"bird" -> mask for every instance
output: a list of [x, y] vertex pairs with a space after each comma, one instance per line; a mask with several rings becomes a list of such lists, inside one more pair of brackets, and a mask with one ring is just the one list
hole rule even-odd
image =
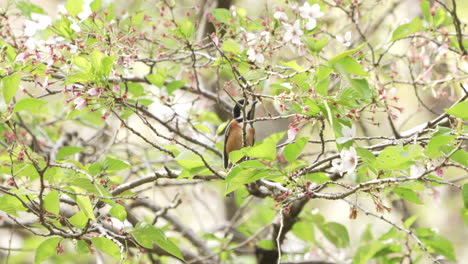
[[[243, 132], [243, 125], [242, 123], [244, 120], [241, 109], [244, 107], [244, 103], [250, 104], [243, 99], [239, 99], [236, 103], [233, 108], [233, 118], [227, 126], [225, 133], [224, 147], [223, 154], [224, 164], [224, 168], [227, 169], [230, 167], [229, 157], [229, 153], [236, 150], [240, 150], [243, 146], [242, 142]], [[253, 146], [255, 141], [255, 128], [253, 127], [253, 123], [249, 123], [249, 126], [246, 131], [246, 136], [247, 146]], [[253, 120], [255, 115], [255, 105], [259, 101], [253, 101], [252, 106], [246, 117], [247, 120]]]

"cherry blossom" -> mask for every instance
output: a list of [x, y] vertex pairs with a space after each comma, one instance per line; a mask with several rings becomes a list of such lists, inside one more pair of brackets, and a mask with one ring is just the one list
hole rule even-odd
[[350, 127], [344, 126], [341, 131], [343, 136], [337, 139], [336, 138], [336, 142], [339, 144], [342, 144], [351, 140], [355, 137], [356, 133], [356, 128], [353, 124], [352, 127]]
[[320, 6], [317, 4], [313, 4], [311, 7], [307, 1], [306, 1], [302, 7], [299, 7], [299, 11], [300, 15], [303, 19], [314, 19], [322, 17], [324, 15], [320, 10]]
[[286, 31], [284, 35], [284, 39], [286, 42], [290, 42], [293, 44], [297, 45], [301, 45], [302, 44], [301, 39], [302, 34], [303, 36], [303, 32], [300, 28], [300, 25], [299, 20], [296, 20], [294, 24], [292, 25], [285, 23], [283, 23], [284, 27], [285, 27]]
[[313, 30], [316, 26], [317, 24], [315, 19], [309, 19], [307, 23], [305, 24], [304, 28], [307, 30]]
[[345, 172], [349, 174], [355, 171], [357, 166], [357, 163], [358, 159], [356, 151], [354, 147], [349, 148], [351, 149], [343, 149], [340, 153], [340, 160], [333, 160], [332, 163], [333, 168], [342, 176]]
[[24, 24], [25, 28], [24, 34], [30, 37], [35, 35], [37, 31], [43, 30], [50, 26], [52, 22], [51, 18], [49, 16], [35, 13], [31, 13], [31, 19], [33, 20], [26, 20]]
[[92, 96], [100, 96], [102, 92], [103, 91], [99, 88], [90, 88], [92, 89], [88, 90], [88, 94]]
[[90, 7], [90, 4], [94, 1], [92, 0], [84, 0], [84, 2], [82, 6], [82, 11], [76, 16], [82, 21], [83, 21], [89, 17], [92, 13], [92, 11]]
[[81, 110], [85, 109], [87, 105], [87, 101], [84, 99], [80, 97], [78, 97], [74, 99], [75, 107], [76, 110]]
[[73, 21], [73, 22], [70, 26], [71, 29], [73, 30], [77, 33], [81, 32], [81, 28], [79, 26], [76, 22], [77, 21]]
[[248, 52], [247, 50], [247, 54], [249, 61], [256, 63], [262, 64], [264, 61], [265, 60], [263, 55], [260, 53], [256, 51], [252, 48], [249, 48]]
[[281, 22], [288, 21], [288, 17], [286, 13], [279, 11], [278, 11], [274, 13], [274, 18]]
[[320, 10], [320, 6], [317, 4], [310, 6], [308, 2], [305, 2], [303, 6], [299, 8], [299, 13], [302, 19], [307, 19], [307, 20], [306, 24], [304, 26], [306, 30], [311, 30], [315, 28], [317, 24], [316, 19], [321, 17], [324, 15]]
[[424, 166], [420, 165], [421, 164], [417, 164], [415, 165], [411, 165], [410, 168], [410, 176], [413, 177], [418, 177], [424, 174], [425, 170]]
[[337, 40], [345, 46], [347, 47], [351, 46], [351, 43], [352, 35], [350, 31], [349, 31], [345, 33], [344, 38], [338, 35], [336, 37]]

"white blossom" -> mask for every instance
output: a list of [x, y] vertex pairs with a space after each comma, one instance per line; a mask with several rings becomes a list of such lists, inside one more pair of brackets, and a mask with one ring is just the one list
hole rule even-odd
[[280, 21], [280, 22], [287, 21], [288, 21], [288, 17], [286, 13], [279, 11], [278, 11], [274, 13], [274, 18]]
[[302, 43], [301, 40], [301, 36], [303, 35], [303, 31], [300, 28], [299, 20], [296, 20], [294, 24], [295, 25], [286, 24], [288, 23], [283, 23], [284, 27], [285, 27], [286, 31], [284, 35], [284, 40], [287, 42], [291, 42], [292, 44], [299, 45]]
[[86, 108], [87, 104], [86, 100], [80, 97], [78, 97], [74, 99], [74, 103], [76, 104], [75, 107], [76, 110], [82, 110]]
[[345, 172], [349, 174], [355, 171], [357, 166], [357, 163], [358, 159], [356, 151], [354, 147], [352, 147], [348, 150], [349, 149], [343, 149], [340, 153], [340, 160], [333, 160], [332, 163], [333, 168], [342, 176]]
[[425, 167], [419, 164], [415, 164], [410, 166], [410, 176], [413, 177], [418, 177], [422, 175], [425, 171]]
[[309, 19], [307, 23], [306, 23], [304, 27], [305, 27], [306, 30], [311, 30], [315, 28], [317, 24], [315, 19]]
[[93, 2], [89, 0], [85, 0], [83, 5], [82, 7], [82, 11], [76, 16], [82, 21], [86, 19], [92, 14], [92, 9], [91, 11], [90, 4]]
[[37, 31], [43, 30], [50, 26], [52, 22], [51, 18], [49, 16], [35, 13], [31, 13], [31, 19], [33, 20], [26, 20], [24, 24], [25, 28], [24, 33], [25, 35], [30, 37], [35, 35]]
[[270, 40], [271, 35], [269, 31], [262, 31], [260, 34], [261, 37], [265, 39], [264, 40], [265, 42], [269, 42]]
[[299, 11], [300, 15], [303, 19], [310, 19], [310, 18], [314, 19], [322, 17], [324, 15], [320, 10], [320, 6], [317, 4], [313, 4], [311, 7], [307, 1], [306, 1], [302, 7], [299, 7]]
[[253, 48], [249, 48], [249, 51], [248, 49], [247, 54], [249, 61], [260, 64], [264, 63], [264, 56], [260, 53], [256, 52]]
[[71, 29], [73, 30], [77, 33], [81, 32], [81, 28], [79, 26], [76, 22], [77, 21], [73, 21], [73, 22], [70, 26]]
[[355, 137], [356, 133], [356, 128], [353, 124], [351, 127], [343, 126], [342, 130], [341, 130], [343, 137], [336, 139], [336, 141], [338, 144], [342, 144], [348, 141], [353, 139]]
[[336, 39], [345, 46], [347, 47], [351, 46], [351, 43], [352, 35], [350, 31], [349, 31], [345, 33], [344, 38], [340, 36], [339, 37], [337, 34]]

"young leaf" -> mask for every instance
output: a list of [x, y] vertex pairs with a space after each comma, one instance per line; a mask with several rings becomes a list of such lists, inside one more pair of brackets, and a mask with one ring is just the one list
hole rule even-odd
[[58, 152], [57, 151], [57, 156], [56, 158], [60, 160], [60, 159], [64, 159], [66, 157], [73, 155], [82, 151], [86, 149], [87, 148], [82, 147], [70, 146], [65, 146], [61, 148], [60, 148]]
[[1, 79], [1, 87], [3, 92], [4, 100], [6, 104], [9, 104], [11, 100], [15, 95], [19, 87], [21, 76], [19, 73], [17, 73], [5, 77]]
[[109, 212], [110, 215], [123, 222], [127, 217], [127, 213], [124, 207], [118, 203], [115, 203], [112, 207]]
[[82, 10], [82, 9], [84, 2], [83, 0], [68, 0], [65, 6], [65, 7], [69, 14], [73, 17], [79, 14]]
[[48, 211], [56, 215], [60, 214], [59, 213], [59, 206], [60, 208], [59, 199], [59, 195], [58, 191], [54, 190], [50, 192], [44, 197], [44, 208]]
[[286, 159], [291, 164], [302, 151], [307, 143], [308, 139], [308, 137], [302, 137], [295, 142], [287, 145], [285, 148], [283, 153]]
[[42, 105], [46, 104], [47, 102], [43, 100], [32, 98], [23, 98], [15, 104], [14, 108], [14, 112], [18, 112], [24, 110], [34, 110], [37, 112], [39, 107]]
[[336, 246], [340, 248], [348, 247], [349, 243], [349, 236], [346, 227], [345, 227], [341, 224], [334, 222], [330, 222], [323, 225], [319, 225], [319, 228], [326, 238]]
[[63, 237], [52, 237], [43, 241], [37, 248], [34, 261], [36, 263], [34, 264], [38, 264], [53, 256], [57, 255], [57, 248], [58, 244], [62, 241]]
[[180, 250], [175, 244], [166, 237], [163, 231], [159, 229], [152, 225], [140, 221], [131, 233], [132, 233], [138, 243], [139, 243], [146, 248], [153, 248], [153, 242], [164, 250], [182, 260], [184, 259]]
[[312, 223], [301, 221], [295, 223], [292, 229], [293, 234], [299, 238], [305, 241], [315, 243], [315, 235], [314, 228], [312, 224]]
[[359, 76], [367, 76], [369, 75], [355, 59], [349, 56], [340, 59], [331, 64], [336, 71], [345, 76], [351, 74]]
[[171, 94], [176, 90], [183, 87], [185, 85], [185, 81], [181, 81], [178, 80], [174, 81], [173, 81], [167, 84], [166, 85], [167, 90], [169, 94]]
[[384, 244], [380, 242], [375, 242], [370, 244], [359, 247], [354, 256], [352, 264], [364, 264], [369, 263], [369, 259], [370, 261], [376, 254], [378, 252], [383, 248], [385, 247], [385, 244]]
[[229, 23], [229, 19], [231, 18], [231, 14], [230, 11], [224, 8], [218, 8], [211, 11], [211, 12], [214, 18], [218, 21], [222, 23], [227, 24]]
[[460, 118], [464, 120], [468, 120], [468, 101], [463, 101], [446, 110], [447, 113], [453, 116]]
[[118, 260], [120, 260], [121, 259], [120, 250], [119, 246], [109, 239], [104, 237], [93, 237], [95, 238], [91, 238], [91, 240], [93, 244], [96, 248], [97, 249]]
[[419, 31], [422, 27], [422, 23], [419, 17], [415, 17], [410, 23], [401, 25], [395, 29], [392, 35], [392, 41], [395, 41], [403, 38]]
[[405, 200], [418, 204], [423, 204], [423, 203], [419, 198], [418, 196], [413, 190], [405, 188], [399, 187], [397, 187], [392, 190], [398, 195], [398, 196]]
[[74, 226], [78, 228], [83, 229], [86, 225], [88, 221], [89, 218], [87, 217], [83, 211], [79, 211], [78, 213], [69, 218], [69, 222]]
[[464, 204], [465, 209], [468, 209], [468, 184], [464, 184], [462, 188], [462, 196]]

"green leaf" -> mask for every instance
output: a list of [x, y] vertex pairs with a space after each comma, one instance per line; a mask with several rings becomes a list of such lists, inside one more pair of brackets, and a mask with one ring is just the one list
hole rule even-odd
[[85, 228], [89, 218], [85, 215], [84, 211], [80, 211], [77, 213], [69, 218], [69, 222], [76, 227], [81, 229]]
[[229, 184], [225, 194], [227, 194], [240, 188], [244, 185], [258, 180], [262, 178], [267, 176], [271, 176], [265, 165], [257, 160], [249, 160], [241, 163], [231, 169], [226, 177], [225, 182]]
[[146, 76], [146, 79], [152, 84], [160, 88], [162, 88], [164, 85], [167, 74], [167, 70], [164, 68], [158, 68], [154, 73]]
[[226, 52], [227, 53], [232, 53], [236, 55], [237, 55], [240, 53], [241, 49], [237, 41], [236, 41], [232, 39], [228, 39], [224, 41], [222, 45], [222, 50]]
[[131, 233], [132, 233], [136, 240], [141, 245], [146, 248], [153, 248], [153, 242], [164, 250], [178, 258], [184, 261], [184, 259], [180, 250], [175, 244], [166, 237], [163, 231], [159, 229], [152, 225], [140, 221]]
[[252, 147], [244, 148], [245, 150], [244, 154], [250, 157], [261, 159], [271, 160], [271, 161], [276, 159], [276, 146], [278, 142], [282, 139], [285, 133], [286, 132], [282, 132], [271, 135], [263, 141], [263, 142]]
[[461, 211], [461, 215], [464, 221], [466, 226], [468, 226], [468, 209], [466, 208], [462, 208]]
[[465, 150], [461, 149], [457, 151], [449, 158], [452, 160], [465, 166], [468, 166], [468, 154]]
[[330, 180], [330, 178], [325, 174], [327, 173], [321, 172], [315, 172], [317, 173], [307, 174], [302, 177], [306, 180], [309, 180], [315, 183], [321, 184], [326, 182]]
[[20, 211], [26, 211], [26, 209], [22, 204], [16, 197], [8, 195], [3, 195], [5, 196], [0, 196], [0, 210], [12, 215], [17, 216], [17, 212]]
[[315, 243], [315, 234], [314, 229], [312, 224], [302, 221], [300, 221], [295, 223], [292, 229], [293, 234], [297, 237], [305, 241]]
[[34, 4], [29, 1], [21, 1], [17, 3], [16, 6], [23, 14], [25, 16], [29, 19], [31, 19], [31, 13], [34, 13], [46, 15], [46, 12], [40, 7]]
[[417, 220], [418, 216], [414, 215], [415, 216], [412, 216], [405, 220], [403, 226], [408, 229], [412, 226], [413, 223]]
[[390, 146], [385, 148], [378, 156], [376, 160], [376, 167], [382, 170], [400, 170], [409, 168], [413, 164], [415, 160], [421, 157], [422, 151], [422, 147], [418, 145], [408, 145], [404, 147], [398, 146]]
[[[95, 220], [94, 212], [93, 211], [93, 207], [91, 201], [88, 196], [78, 195], [76, 195], [75, 200], [80, 208], [88, 218]], [[77, 193], [83, 193], [86, 191], [85, 190], [81, 188], [76, 186], [72, 186], [72, 189]]]
[[363, 43], [354, 49], [348, 50], [332, 58], [328, 61], [329, 65], [331, 65], [340, 60], [344, 58], [357, 52], [363, 48], [363, 47], [367, 45], [366, 43]]
[[57, 151], [57, 156], [56, 158], [60, 160], [80, 152], [86, 149], [87, 148], [82, 147], [70, 146], [65, 146], [61, 148], [60, 148], [58, 152]]
[[218, 21], [225, 24], [229, 24], [229, 20], [231, 19], [231, 14], [229, 10], [224, 8], [218, 8], [211, 11], [211, 12], [214, 18]]
[[405, 200], [418, 204], [423, 204], [423, 203], [419, 198], [418, 196], [413, 190], [405, 188], [399, 187], [397, 187], [392, 190], [398, 195], [398, 196]]
[[447, 113], [453, 116], [460, 118], [464, 120], [468, 120], [468, 101], [464, 101], [457, 104], [450, 108], [445, 110]]
[[60, 204], [59, 201], [59, 195], [58, 191], [54, 190], [53, 190], [46, 195], [43, 200], [44, 202], [44, 208], [51, 213], [58, 215], [59, 213]]
[[87, 243], [81, 240], [73, 240], [73, 244], [75, 249], [78, 254], [89, 254], [90, 252], [89, 247]]
[[392, 35], [392, 41], [395, 41], [403, 38], [419, 31], [422, 29], [422, 23], [419, 17], [415, 17], [410, 23], [401, 25], [395, 29]]
[[120, 260], [121, 259], [120, 250], [119, 246], [109, 239], [104, 237], [93, 237], [95, 238], [91, 238], [91, 240], [93, 244], [97, 249], [118, 260]]
[[284, 150], [284, 152], [283, 152], [286, 159], [289, 163], [292, 163], [302, 151], [307, 143], [308, 139], [308, 137], [302, 137], [295, 142], [287, 145]]
[[364, 264], [369, 263], [369, 262], [376, 254], [378, 252], [385, 247], [385, 244], [384, 244], [380, 242], [375, 242], [370, 244], [359, 247], [355, 254], [353, 258], [352, 264]]
[[468, 209], [468, 184], [464, 184], [462, 188], [462, 196], [464, 204], [465, 209]]
[[132, 167], [128, 162], [117, 159], [111, 158], [109, 157], [105, 159], [103, 163], [104, 168], [108, 171], [116, 171], [126, 169]]
[[181, 34], [187, 38], [190, 38], [193, 34], [195, 29], [191, 21], [190, 20], [186, 20], [180, 24], [179, 25], [179, 29]]
[[456, 136], [441, 135], [439, 136], [435, 136], [430, 139], [426, 149], [424, 153], [430, 158], [433, 159], [441, 156], [444, 154], [440, 150], [441, 147], [446, 147], [452, 140], [456, 138]]
[[425, 228], [418, 228], [415, 233], [421, 240], [426, 247], [427, 247], [429, 252], [440, 254], [444, 256], [448, 259], [452, 261], [456, 261], [455, 252], [453, 246], [450, 241], [443, 237], [435, 233], [431, 229]]
[[329, 40], [328, 36], [318, 40], [312, 38], [306, 37], [305, 40], [306, 45], [309, 50], [314, 53], [318, 53], [325, 47]]
[[430, 4], [428, 0], [423, 0], [421, 3], [421, 9], [425, 20], [429, 22], [430, 24], [432, 21], [432, 17], [430, 13]]
[[185, 81], [181, 80], [175, 80], [177, 81], [173, 81], [167, 84], [166, 85], [167, 90], [169, 94], [171, 94], [176, 90], [181, 88], [185, 85]]
[[366, 79], [349, 79], [350, 84], [358, 93], [360, 97], [368, 98], [370, 95], [370, 89], [368, 83]]
[[67, 0], [65, 7], [69, 14], [73, 17], [79, 14], [82, 10], [82, 9], [84, 2], [83, 0]]
[[127, 217], [127, 213], [124, 207], [118, 203], [115, 203], [112, 207], [109, 212], [110, 215], [123, 222]]
[[337, 60], [331, 64], [330, 65], [338, 72], [342, 75], [345, 76], [349, 76], [347, 75], [351, 74], [359, 76], [369, 76], [367, 72], [365, 72], [361, 65], [353, 58], [349, 56], [347, 56], [338, 60]]
[[62, 241], [63, 238], [59, 237], [51, 237], [41, 242], [41, 243], [37, 248], [34, 261], [36, 263], [34, 264], [38, 264], [53, 256], [57, 255], [57, 248], [58, 244]]
[[94, 12], [98, 12], [101, 7], [101, 4], [102, 0], [94, 0], [90, 5], [92, 11]]
[[132, 82], [129, 82], [128, 85], [128, 91], [132, 96], [137, 97], [144, 95], [145, 91], [143, 86], [141, 84]]
[[290, 68], [294, 70], [299, 72], [305, 70], [305, 68], [297, 64], [296, 60], [291, 60], [293, 61], [283, 62], [281, 63], [282, 65]]
[[14, 112], [18, 112], [24, 110], [34, 110], [37, 114], [39, 111], [39, 107], [47, 103], [48, 102], [43, 100], [32, 98], [23, 98], [15, 104], [14, 108]]
[[270, 239], [265, 239], [267, 240], [262, 240], [256, 243], [257, 246], [263, 249], [268, 250], [272, 250], [276, 249], [276, 244]]
[[21, 79], [21, 75], [18, 73], [16, 73], [11, 75], [7, 76], [0, 80], [2, 85], [1, 85], [3, 93], [5, 104], [9, 104], [11, 100], [15, 95], [19, 87], [19, 86]]
[[344, 248], [348, 246], [349, 244], [349, 236], [346, 228], [341, 224], [334, 222], [330, 222], [322, 225], [319, 225], [319, 228], [326, 238], [336, 246], [339, 248]]

